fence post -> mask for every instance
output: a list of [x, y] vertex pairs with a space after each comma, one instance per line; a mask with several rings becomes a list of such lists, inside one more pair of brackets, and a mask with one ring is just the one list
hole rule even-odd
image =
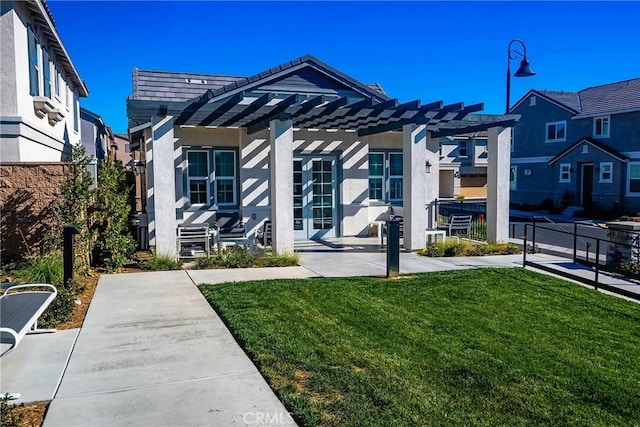
[[600, 247], [600, 239], [596, 239], [596, 255], [595, 276], [595, 289], [599, 288], [598, 287], [599, 269]]
[[527, 247], [527, 228], [528, 224], [526, 222], [524, 225], [524, 240], [523, 259], [523, 269], [526, 265], [526, 261]]
[[576, 263], [577, 261], [577, 229], [578, 225], [577, 222], [574, 222], [574, 226], [573, 243], [573, 263]]
[[591, 246], [590, 242], [586, 242], [586, 255], [585, 260], [588, 265], [589, 259], [589, 250]]
[[536, 253], [536, 218], [535, 215], [532, 219], [533, 224], [532, 231], [532, 253]]

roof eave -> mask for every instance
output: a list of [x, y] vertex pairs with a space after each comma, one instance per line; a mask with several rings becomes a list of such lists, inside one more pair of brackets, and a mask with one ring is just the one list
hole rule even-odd
[[71, 77], [78, 91], [78, 95], [81, 97], [87, 97], [89, 92], [87, 86], [80, 76], [76, 68], [57, 31], [57, 30], [45, 8], [44, 0], [30, 0], [29, 4], [34, 5], [41, 18], [46, 22], [49, 30], [51, 32], [52, 40], [59, 48], [63, 54], [62, 61], [67, 63], [67, 64], [72, 71]]

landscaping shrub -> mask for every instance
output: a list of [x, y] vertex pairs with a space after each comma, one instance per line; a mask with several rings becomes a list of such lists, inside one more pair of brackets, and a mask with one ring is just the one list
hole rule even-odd
[[624, 262], [620, 263], [619, 268], [622, 273], [623, 274], [628, 277], [635, 278], [640, 278], [640, 263], [634, 262]]
[[22, 417], [18, 411], [16, 406], [8, 404], [8, 398], [4, 397], [0, 397], [0, 426], [7, 427], [17, 427], [21, 425]]
[[83, 290], [82, 286], [77, 281], [71, 280], [64, 284], [61, 283], [56, 286], [58, 293], [56, 297], [38, 320], [39, 324], [46, 328], [49, 327], [53, 327], [58, 324], [65, 322], [71, 319], [75, 305], [76, 298]]
[[279, 255], [275, 253], [270, 253], [262, 255], [256, 255], [250, 254], [247, 248], [238, 246], [231, 246], [218, 251], [214, 251], [210, 257], [197, 258], [194, 262], [194, 269], [225, 268], [239, 268], [262, 267], [275, 267], [294, 266], [299, 264], [299, 256], [296, 254], [287, 254]]
[[94, 245], [95, 261], [111, 272], [123, 267], [128, 260], [133, 256], [135, 249], [135, 242], [129, 230], [129, 217], [131, 208], [128, 199], [129, 190], [127, 186], [125, 169], [120, 162], [115, 162], [109, 158], [99, 164], [98, 185], [95, 191], [95, 209], [92, 228], [96, 234], [96, 241]]
[[63, 282], [63, 261], [61, 256], [50, 254], [49, 255], [37, 256], [30, 259], [27, 267], [22, 271], [20, 275], [23, 280], [28, 283], [34, 283], [52, 284], [55, 286]]
[[182, 268], [182, 263], [176, 261], [174, 257], [170, 255], [164, 254], [155, 254], [155, 253], [143, 262], [142, 267], [143, 269], [159, 271], [178, 270]]
[[440, 257], [444, 256], [448, 257], [459, 256], [476, 256], [493, 255], [516, 254], [521, 253], [520, 249], [517, 245], [511, 244], [474, 244], [464, 241], [459, 242], [453, 241], [429, 245], [425, 248], [418, 251], [419, 255], [431, 257]]
[[278, 267], [295, 266], [299, 264], [299, 258], [298, 254], [284, 254], [280, 255], [276, 253], [270, 253], [263, 256], [258, 256], [255, 261], [255, 266], [260, 267]]

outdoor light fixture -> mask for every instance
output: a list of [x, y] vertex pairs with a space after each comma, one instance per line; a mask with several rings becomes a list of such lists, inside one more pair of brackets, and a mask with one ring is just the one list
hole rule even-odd
[[134, 160], [134, 174], [137, 175], [141, 175], [144, 173], [145, 169], [145, 165], [143, 161], [139, 160]]
[[454, 174], [454, 178], [460, 178], [460, 173], [459, 171], [455, 171]]
[[[507, 73], [506, 76], [506, 113], [508, 114], [510, 110], [510, 83], [511, 75], [510, 64], [511, 60], [515, 60], [519, 57], [523, 57], [519, 69], [514, 73], [514, 77], [528, 77], [533, 76], [536, 74], [531, 67], [527, 58], [526, 47], [524, 43], [519, 39], [514, 39], [509, 43], [508, 48]], [[512, 45], [515, 41], [521, 44], [523, 50], [522, 52], [512, 49]]]
[[426, 173], [430, 173], [431, 172], [431, 168], [432, 166], [429, 160], [427, 159], [425, 164], [426, 168]]

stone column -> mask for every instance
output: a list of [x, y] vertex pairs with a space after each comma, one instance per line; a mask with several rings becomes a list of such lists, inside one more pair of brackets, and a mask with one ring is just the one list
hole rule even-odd
[[491, 243], [500, 243], [508, 241], [509, 213], [509, 200], [510, 144], [511, 128], [494, 127], [488, 130], [488, 156], [487, 179], [487, 241]]
[[640, 223], [629, 221], [613, 221], [607, 223], [608, 231], [607, 235], [611, 241], [607, 250], [607, 264], [617, 266], [621, 263], [626, 262], [637, 262], [640, 257]]
[[[405, 250], [410, 251], [417, 250], [425, 247], [426, 243], [427, 213], [426, 207], [427, 199], [427, 194], [431, 195], [434, 183], [431, 178], [438, 175], [438, 157], [433, 159], [430, 152], [427, 148], [427, 133], [425, 125], [404, 125], [403, 130], [403, 197], [404, 225], [403, 236]], [[426, 172], [426, 162], [428, 158], [432, 166], [428, 179]], [[438, 182], [436, 178], [435, 185], [437, 192]], [[430, 140], [429, 148], [432, 144]]]
[[152, 136], [146, 147], [147, 207], [148, 219], [149, 244], [155, 247], [156, 253], [177, 256], [176, 227], [177, 227], [176, 212], [174, 149], [175, 142], [172, 116], [160, 117], [154, 116], [151, 121], [152, 125]]
[[294, 249], [293, 208], [293, 129], [291, 120], [272, 120], [270, 124], [270, 196], [272, 231], [272, 246], [278, 254], [293, 253]]

